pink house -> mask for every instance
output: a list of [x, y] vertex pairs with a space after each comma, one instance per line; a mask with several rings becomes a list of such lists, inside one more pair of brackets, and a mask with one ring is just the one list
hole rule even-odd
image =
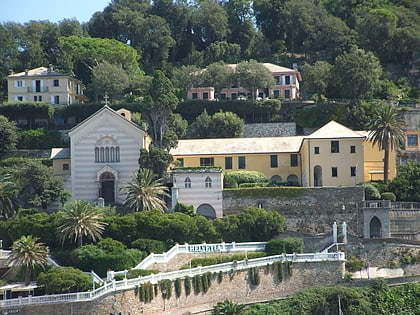
[[[263, 63], [264, 66], [272, 73], [274, 81], [274, 86], [270, 88], [262, 87], [257, 90], [257, 94], [259, 98], [280, 98], [288, 100], [291, 100], [299, 98], [301, 76], [298, 70], [294, 69], [291, 69], [270, 63]], [[192, 99], [203, 100], [213, 100], [217, 98], [214, 87], [192, 87], [187, 93], [187, 99], [194, 100]], [[220, 91], [218, 99], [229, 99], [252, 98], [251, 92], [242, 87], [226, 87]], [[237, 64], [230, 64], [226, 66], [235, 68]]]

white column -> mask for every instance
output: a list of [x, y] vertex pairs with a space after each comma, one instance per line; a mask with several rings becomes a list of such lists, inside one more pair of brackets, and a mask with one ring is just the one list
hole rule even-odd
[[346, 222], [343, 222], [342, 229], [343, 239], [343, 243], [347, 243], [347, 226]]
[[336, 222], [334, 222], [333, 227], [333, 243], [337, 243], [337, 226]]

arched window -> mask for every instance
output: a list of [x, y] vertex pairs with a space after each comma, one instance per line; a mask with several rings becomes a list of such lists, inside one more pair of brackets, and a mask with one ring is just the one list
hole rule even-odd
[[97, 146], [95, 149], [95, 162], [98, 163], [100, 162], [99, 148]]
[[205, 187], [207, 188], [211, 188], [212, 186], [212, 181], [210, 177], [206, 177], [205, 182]]
[[119, 162], [120, 160], [120, 149], [116, 140], [111, 137], [108, 136], [100, 138], [96, 143], [95, 146], [95, 162], [98, 163], [110, 163]]
[[110, 162], [110, 149], [111, 148], [107, 147], [105, 149], [105, 162]]
[[185, 182], [185, 188], [191, 188], [191, 179], [188, 177], [187, 177], [184, 182]]
[[120, 148], [118, 147], [116, 147], [116, 155], [115, 162], [120, 162]]
[[102, 146], [100, 149], [100, 162], [105, 162], [104, 157], [104, 149]]

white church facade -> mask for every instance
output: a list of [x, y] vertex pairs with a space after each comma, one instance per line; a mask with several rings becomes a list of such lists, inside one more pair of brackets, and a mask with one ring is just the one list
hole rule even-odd
[[95, 203], [99, 198], [103, 198], [106, 204], [116, 204], [124, 202], [124, 192], [120, 190], [131, 180], [132, 174], [138, 170], [139, 149], [148, 147], [150, 143], [150, 138], [142, 128], [130, 121], [130, 112], [125, 110], [114, 111], [107, 105], [69, 131], [70, 145], [71, 190], [73, 200], [84, 200]]

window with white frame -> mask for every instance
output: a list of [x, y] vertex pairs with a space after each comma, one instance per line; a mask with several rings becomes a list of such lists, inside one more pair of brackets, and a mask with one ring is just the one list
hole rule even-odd
[[191, 179], [188, 177], [186, 177], [184, 182], [185, 188], [191, 188]]
[[207, 188], [211, 188], [212, 186], [212, 181], [210, 177], [208, 175], [205, 180], [205, 187]]

